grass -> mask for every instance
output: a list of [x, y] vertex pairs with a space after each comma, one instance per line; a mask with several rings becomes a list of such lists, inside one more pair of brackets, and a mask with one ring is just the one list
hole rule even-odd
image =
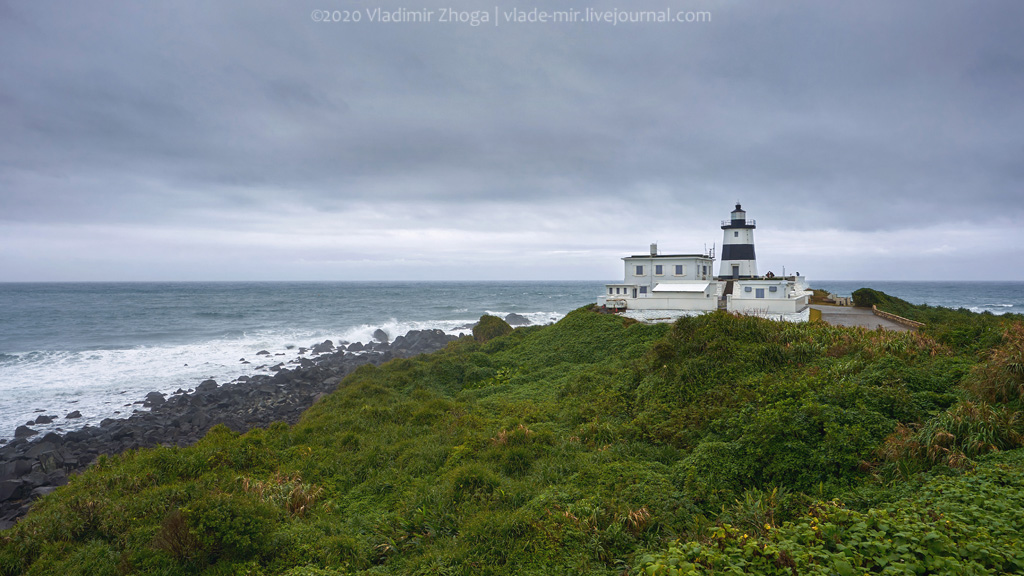
[[[956, 315], [954, 327], [940, 325], [922, 333], [871, 332], [816, 323], [797, 325], [717, 313], [660, 325], [646, 325], [583, 308], [553, 326], [518, 328], [504, 335], [460, 339], [438, 353], [358, 369], [291, 427], [280, 424], [238, 435], [218, 426], [195, 446], [137, 451], [101, 459], [87, 472], [38, 502], [30, 515], [0, 538], [0, 574], [539, 574], [562, 573], [618, 574], [653, 566], [669, 573], [711, 542], [725, 553], [715, 567], [739, 566], [730, 546], [744, 554], [751, 537], [787, 552], [773, 557], [783, 568], [817, 562], [792, 543], [814, 518], [827, 519], [842, 538], [896, 503], [915, 511], [922, 506], [918, 500], [900, 500], [929, 480], [970, 483], [991, 453], [1019, 446], [1020, 327], [983, 318], [979, 329]], [[956, 330], [998, 330], [998, 337], [968, 344], [957, 341]], [[977, 560], [988, 571], [1012, 565], [1001, 547], [990, 562]], [[787, 524], [795, 531], [776, 543], [766, 540]], [[1019, 458], [999, 463], [1016, 479]], [[893, 523], [914, 528], [910, 515]]]

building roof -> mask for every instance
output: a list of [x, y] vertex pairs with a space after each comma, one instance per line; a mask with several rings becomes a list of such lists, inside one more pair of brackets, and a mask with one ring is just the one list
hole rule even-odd
[[711, 282], [675, 282], [673, 283], [659, 283], [653, 288], [653, 292], [704, 292], [708, 287]]
[[693, 258], [712, 259], [710, 255], [704, 254], [659, 254], [655, 255], [645, 254], [640, 255], [634, 255], [625, 257], [622, 259], [635, 258], [646, 258], [644, 259], [654, 258], [658, 259], [663, 258]]

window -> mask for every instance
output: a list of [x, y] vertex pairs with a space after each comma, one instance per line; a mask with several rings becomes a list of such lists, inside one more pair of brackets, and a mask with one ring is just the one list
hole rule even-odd
[[618, 294], [620, 294], [620, 288], [618, 287], [615, 288], [615, 293]]
[[707, 274], [707, 265], [704, 265], [702, 268], [702, 274], [705, 275]]
[[640, 276], [644, 275], [644, 267], [641, 265], [637, 265], [635, 275]]
[[675, 275], [683, 275], [685, 274], [685, 270], [683, 265], [676, 265], [675, 268]]
[[610, 296], [613, 292], [613, 289], [610, 287], [609, 286], [608, 291], [608, 292]]
[[770, 292], [776, 292], [778, 291], [778, 287], [776, 286], [772, 286], [768, 288]]
[[765, 292], [764, 288], [757, 288], [755, 297], [758, 298], [764, 298], [765, 296]]
[[752, 293], [752, 288], [748, 286], [746, 287], [744, 287], [744, 292], [750, 293], [751, 291]]
[[640, 286], [640, 294], [645, 295], [647, 294], [647, 288], [646, 286], [642, 286], [641, 288]]
[[738, 237], [738, 231], [734, 231], [734, 237]]
[[663, 275], [663, 265], [655, 265], [655, 274], [658, 275]]

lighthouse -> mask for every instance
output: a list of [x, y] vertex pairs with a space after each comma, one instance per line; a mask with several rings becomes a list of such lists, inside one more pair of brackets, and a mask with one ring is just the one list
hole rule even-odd
[[757, 277], [757, 270], [753, 234], [756, 224], [755, 220], [747, 220], [745, 212], [738, 202], [731, 214], [730, 220], [723, 221], [721, 227], [724, 233], [719, 277], [723, 279], [737, 279]]

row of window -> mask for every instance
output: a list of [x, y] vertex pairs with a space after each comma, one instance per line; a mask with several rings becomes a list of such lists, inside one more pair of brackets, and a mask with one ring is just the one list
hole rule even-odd
[[[765, 298], [765, 293], [764, 288], [758, 288], [754, 289], [749, 286], [744, 287], [744, 292], [749, 293], [756, 290], [755, 298]], [[777, 292], [778, 290], [777, 286], [769, 286], [769, 292]]]
[[[628, 295], [629, 291], [629, 287], [608, 287], [608, 295]], [[765, 293], [764, 288], [757, 288], [755, 289], [749, 286], [744, 287], [744, 292], [749, 293], [756, 290], [755, 298], [765, 298]], [[646, 295], [649, 287], [643, 286], [639, 286], [639, 294]], [[777, 286], [771, 286], [767, 289], [771, 292], [777, 292], [778, 290]]]
[[[629, 288], [623, 287], [614, 287], [614, 294], [620, 295], [628, 295]], [[643, 286], [639, 287], [639, 294], [646, 295], [649, 287]], [[611, 295], [613, 294], [613, 288], [609, 286], [608, 290], [608, 294]]]
[[[685, 265], [675, 265], [675, 270], [674, 275], [678, 276], [682, 276], [686, 274], [686, 269]], [[654, 275], [664, 275], [664, 265], [654, 265]], [[635, 270], [635, 276], [644, 276], [644, 265], [636, 265]], [[702, 265], [702, 274], [707, 275], [707, 265]]]

